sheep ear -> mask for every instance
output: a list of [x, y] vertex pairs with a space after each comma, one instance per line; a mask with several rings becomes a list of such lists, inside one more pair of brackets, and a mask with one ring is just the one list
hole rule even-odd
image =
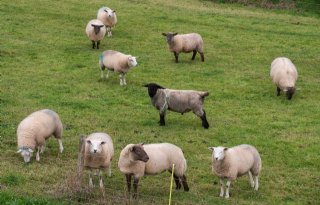
[[96, 25], [92, 24], [90, 25], [93, 27]]
[[108, 13], [107, 9], [106, 11], [105, 9], [104, 11]]
[[141, 143], [138, 144], [142, 146], [146, 143], [143, 142]]
[[228, 150], [227, 146], [225, 149], [224, 147], [224, 151], [227, 151]]
[[167, 36], [167, 34], [166, 33], [162, 33], [163, 36]]
[[20, 149], [18, 149], [16, 153], [21, 153], [22, 151], [21, 147]]
[[179, 33], [174, 33], [173, 36], [177, 35]]
[[30, 148], [28, 148], [28, 151], [31, 153], [33, 153], [33, 150]]
[[87, 140], [88, 145], [89, 144], [92, 144], [90, 140]]
[[148, 89], [149, 85], [150, 84], [146, 84], [144, 85], [143, 86], [143, 87], [147, 87]]
[[113, 10], [114, 13], [117, 11]]
[[209, 150], [214, 151], [214, 147], [208, 147]]
[[105, 141], [102, 141], [101, 144], [102, 145], [106, 143]]

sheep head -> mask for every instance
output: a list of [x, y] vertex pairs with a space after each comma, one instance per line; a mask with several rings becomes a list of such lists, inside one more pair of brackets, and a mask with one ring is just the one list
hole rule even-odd
[[137, 66], [137, 63], [138, 65], [136, 58], [138, 58], [130, 55], [128, 58], [128, 63], [129, 67], [133, 67]]
[[169, 32], [167, 33], [162, 33], [163, 36], [166, 36], [166, 40], [168, 44], [171, 44], [173, 41], [174, 35], [175, 37], [178, 33]]
[[134, 161], [138, 161], [136, 160], [146, 162], [149, 160], [149, 157], [145, 151], [143, 147], [143, 143], [139, 144], [137, 144], [132, 146], [129, 150], [131, 157], [131, 159]]
[[158, 89], [165, 89], [165, 88], [155, 83], [150, 83], [143, 86], [148, 88], [148, 93], [151, 98], [156, 95]]
[[90, 153], [94, 154], [99, 153], [101, 153], [103, 149], [103, 145], [107, 142], [102, 141], [94, 140], [95, 141], [87, 140], [87, 142], [89, 145], [89, 149]]
[[107, 9], [103, 10], [106, 12], [109, 18], [112, 18], [114, 16], [115, 10]]
[[291, 100], [292, 97], [295, 92], [295, 87], [289, 87], [284, 90], [284, 91], [286, 94], [288, 100]]
[[219, 146], [220, 147], [209, 147], [209, 150], [213, 151], [212, 152], [212, 156], [214, 160], [215, 161], [219, 161], [224, 159], [225, 155], [225, 151], [229, 150], [228, 149], [227, 147], [223, 147]]
[[91, 24], [91, 25], [94, 29], [95, 34], [97, 35], [100, 31], [101, 28], [105, 26], [103, 25], [99, 25]]
[[18, 154], [19, 152], [24, 159], [25, 164], [26, 163], [30, 162], [30, 158], [32, 157], [33, 150], [31, 148], [23, 147], [21, 148], [19, 148], [17, 152]]

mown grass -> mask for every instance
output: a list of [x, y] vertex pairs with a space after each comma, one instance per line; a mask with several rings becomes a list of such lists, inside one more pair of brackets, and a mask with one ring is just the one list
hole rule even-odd
[[[0, 169], [0, 202], [11, 204], [32, 204], [55, 203], [61, 198], [67, 203], [88, 203], [97, 197], [87, 194], [71, 196], [56, 191], [75, 174], [79, 136], [97, 131], [107, 132], [113, 137], [115, 149], [112, 178], [105, 178], [107, 193], [106, 203], [115, 204], [124, 203], [125, 189], [124, 178], [117, 168], [117, 159], [122, 148], [129, 143], [144, 143], [170, 142], [182, 147], [188, 162], [188, 176], [191, 192], [173, 191], [173, 204], [316, 204], [320, 201], [319, 185], [320, 171], [319, 148], [320, 90], [319, 47], [320, 19], [311, 15], [298, 16], [288, 11], [274, 11], [241, 7], [234, 5], [221, 5], [206, 1], [183, 0], [169, 1], [162, 0], [144, 1], [108, 1], [108, 5], [117, 11], [119, 21], [112, 38], [104, 38], [100, 50], [92, 50], [84, 32], [86, 23], [95, 17], [97, 9], [106, 1], [37, 1], [29, 0], [11, 1], [5, 0], [0, 3], [1, 28], [0, 33], [1, 104]], [[218, 180], [211, 172], [211, 154], [206, 147], [218, 145], [231, 146], [243, 143], [253, 144], [260, 151], [263, 163], [259, 192], [255, 193], [250, 189], [246, 177], [241, 178], [231, 185], [232, 197], [228, 200], [218, 198], [219, 190]], [[65, 127], [63, 140], [65, 148], [64, 154], [58, 154], [58, 144], [54, 139], [50, 139], [39, 163], [34, 160], [28, 165], [24, 165], [21, 157], [16, 154], [16, 128], [20, 121], [32, 111], [48, 107], [59, 113]], [[203, 130], [199, 119], [192, 114], [181, 115], [173, 113], [167, 114], [167, 124], [164, 128], [157, 125], [158, 113], [150, 104], [150, 100], [143, 85], [148, 82], [156, 82], [168, 88], [206, 90], [211, 93], [204, 103], [211, 128]], [[101, 82], [97, 55], [108, 48], [139, 56], [138, 67], [131, 70], [127, 76], [127, 86], [120, 88], [118, 75], [114, 74], [107, 80]], [[276, 97], [274, 86], [269, 78], [270, 61], [279, 56], [286, 56], [293, 60], [299, 71], [298, 90], [290, 102], [284, 96]], [[190, 60], [192, 54], [180, 54], [180, 64], [175, 64], [173, 55], [167, 51], [167, 46], [161, 32], [176, 31], [180, 33], [199, 32], [205, 41], [205, 63], [200, 62], [199, 55], [194, 62]], [[167, 204], [170, 180], [168, 172], [158, 176], [142, 178], [140, 190], [140, 204]]]

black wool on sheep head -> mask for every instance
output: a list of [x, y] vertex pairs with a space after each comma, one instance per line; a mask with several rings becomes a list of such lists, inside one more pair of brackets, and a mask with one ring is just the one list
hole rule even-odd
[[94, 27], [94, 31], [96, 35], [99, 33], [101, 28], [105, 26], [103, 25], [99, 25], [91, 24], [92, 27]]
[[286, 95], [288, 100], [291, 100], [293, 95], [295, 92], [295, 87], [289, 87], [288, 89], [287, 87]]
[[148, 93], [151, 98], [156, 95], [158, 89], [165, 89], [165, 88], [155, 83], [150, 83], [143, 86], [148, 88]]
[[133, 146], [130, 150], [131, 151], [133, 155], [135, 160], [144, 161], [142, 162], [147, 162], [149, 159], [149, 157], [145, 151], [143, 147], [143, 144], [137, 144]]
[[170, 43], [172, 42], [174, 35], [175, 37], [178, 33], [169, 32], [167, 33], [162, 33], [163, 36], [166, 36], [166, 39], [167, 43], [171, 44]]

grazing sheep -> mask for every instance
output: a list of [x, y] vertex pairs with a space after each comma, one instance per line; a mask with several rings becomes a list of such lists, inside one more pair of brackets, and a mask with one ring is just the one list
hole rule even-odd
[[85, 151], [84, 158], [84, 166], [86, 169], [90, 169], [89, 178], [89, 186], [93, 188], [92, 175], [92, 169], [98, 169], [99, 171], [99, 176], [100, 188], [104, 187], [102, 180], [102, 175], [101, 170], [108, 169], [108, 175], [111, 176], [111, 163], [114, 153], [113, 143], [111, 137], [108, 135], [104, 133], [91, 133], [86, 139]]
[[[225, 198], [229, 198], [229, 192], [231, 180], [235, 180], [239, 177], [243, 175], [248, 174], [250, 185], [257, 191], [259, 186], [258, 182], [258, 178], [261, 170], [261, 159], [259, 154], [255, 147], [248, 145], [244, 144], [240, 145], [230, 148], [222, 147], [209, 147], [209, 150], [213, 151], [212, 158], [212, 169], [213, 173], [217, 175], [220, 179], [221, 190], [220, 193], [220, 197], [223, 197], [224, 193], [224, 178], [228, 179], [227, 180], [226, 187], [226, 193]], [[253, 180], [252, 175], [255, 177], [255, 181]]]
[[271, 65], [270, 75], [274, 83], [276, 84], [277, 88], [277, 96], [279, 96], [281, 90], [285, 92], [288, 99], [290, 101], [295, 91], [295, 83], [298, 77], [298, 73], [296, 68], [294, 64], [292, 63], [290, 59], [284, 57], [280, 57], [273, 60], [273, 61]]
[[120, 52], [111, 50], [107, 50], [100, 55], [99, 59], [99, 63], [101, 71], [101, 77], [103, 80], [104, 76], [104, 71], [106, 67], [108, 71], [106, 78], [109, 78], [109, 71], [114, 71], [120, 73], [120, 85], [126, 85], [126, 81], [125, 76], [129, 69], [136, 66], [137, 64], [136, 57], [135, 57], [131, 55], [127, 55]]
[[128, 191], [130, 194], [131, 186], [131, 177], [133, 176], [134, 180], [133, 184], [134, 190], [134, 198], [136, 198], [139, 179], [145, 175], [155, 175], [167, 171], [172, 172], [172, 165], [175, 164], [174, 173], [173, 172], [176, 185], [176, 189], [180, 189], [182, 184], [184, 188], [184, 191], [189, 191], [187, 180], [185, 174], [187, 167], [186, 160], [181, 149], [175, 145], [167, 143], [161, 143], [157, 144], [129, 144], [121, 151], [119, 159], [118, 166], [121, 172], [126, 176]]
[[115, 11], [107, 7], [103, 7], [99, 9], [97, 15], [97, 19], [98, 19], [103, 22], [106, 27], [107, 27], [108, 31], [108, 37], [111, 37], [112, 35], [112, 33], [111, 28], [114, 27], [117, 22], [117, 17]]
[[38, 149], [36, 156], [36, 160], [39, 161], [40, 159], [40, 152], [43, 153], [45, 148], [45, 141], [53, 134], [58, 141], [61, 154], [63, 151], [63, 147], [61, 139], [63, 131], [63, 126], [61, 121], [57, 113], [51, 110], [47, 109], [43, 109], [32, 113], [19, 123], [17, 130], [17, 139], [18, 149], [17, 153], [20, 153], [23, 158], [25, 163], [29, 163], [33, 152], [37, 147]]
[[88, 37], [92, 42], [92, 47], [94, 50], [95, 46], [98, 50], [99, 48], [100, 42], [104, 37], [106, 33], [106, 29], [104, 25], [100, 20], [96, 19], [89, 21], [86, 27], [86, 33]]
[[165, 116], [166, 110], [169, 110], [183, 114], [187, 112], [191, 111], [199, 117], [201, 118], [202, 122], [202, 126], [207, 129], [209, 128], [209, 124], [206, 118], [206, 114], [203, 108], [204, 98], [209, 95], [209, 93], [200, 91], [188, 90], [179, 90], [167, 89], [161, 86], [154, 83], [150, 83], [143, 86], [148, 88], [148, 92], [151, 99], [152, 105], [156, 107], [157, 110], [159, 110], [160, 118], [159, 122], [161, 126], [165, 126]]
[[199, 52], [201, 57], [201, 61], [205, 61], [204, 60], [203, 41], [201, 36], [199, 34], [195, 33], [185, 34], [181, 34], [169, 32], [170, 33], [162, 33], [163, 36], [166, 36], [166, 40], [168, 44], [169, 48], [170, 51], [173, 52], [176, 60], [176, 63], [178, 63], [178, 57], [180, 52], [186, 53], [193, 52], [192, 60], [194, 60], [197, 53], [198, 52]]

